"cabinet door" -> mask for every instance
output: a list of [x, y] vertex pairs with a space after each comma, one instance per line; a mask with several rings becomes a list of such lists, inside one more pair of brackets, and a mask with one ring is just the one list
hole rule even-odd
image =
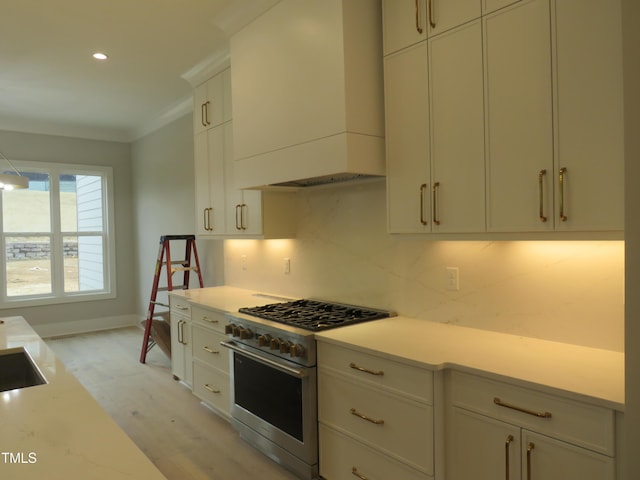
[[481, 0], [428, 0], [427, 14], [429, 29], [429, 36], [433, 36], [472, 20], [480, 18], [481, 12]]
[[484, 119], [482, 41], [481, 22], [477, 21], [429, 39], [429, 74], [431, 121], [431, 195], [432, 204], [431, 219], [433, 232], [481, 232], [485, 230], [485, 204]]
[[172, 367], [172, 374], [181, 380], [186, 384], [192, 386], [193, 375], [191, 341], [191, 325], [190, 321], [184, 317], [177, 316], [173, 316], [171, 323], [171, 341], [172, 353], [171, 357]]
[[427, 44], [424, 42], [384, 58], [386, 122], [387, 189], [388, 201], [388, 228], [391, 233], [416, 233], [430, 231], [429, 213], [430, 209], [429, 192], [429, 129], [428, 104]]
[[499, 9], [520, 1], [521, 0], [483, 0], [482, 11], [483, 14], [487, 14]]
[[[448, 442], [446, 450], [447, 460], [447, 478], [451, 480], [490, 480], [510, 478], [519, 479], [521, 466], [520, 459], [520, 432], [519, 428], [497, 420], [470, 412], [455, 406], [452, 410], [452, 424], [448, 432]], [[541, 475], [535, 478], [550, 480]], [[565, 477], [577, 479], [582, 477]]]
[[207, 132], [205, 130], [196, 134], [194, 138], [194, 159], [195, 181], [195, 190], [196, 196], [195, 200], [196, 208], [195, 216], [196, 220], [196, 233], [200, 236], [212, 235], [212, 231], [210, 226], [212, 222], [212, 209], [210, 195], [209, 165]]
[[198, 235], [218, 235], [226, 232], [224, 205], [225, 201], [224, 184], [224, 126], [219, 126], [196, 134], [194, 147], [195, 153], [196, 218], [198, 226]]
[[429, 0], [383, 0], [382, 6], [383, 10], [383, 51], [384, 55], [392, 53], [426, 39], [427, 34], [426, 17], [426, 2]]
[[621, 27], [620, 0], [556, 0], [552, 3], [555, 11], [555, 42], [557, 82], [557, 145], [557, 168], [565, 168], [563, 185], [558, 187], [556, 210], [556, 229], [561, 230], [622, 230], [624, 219], [624, 145]]
[[615, 459], [544, 436], [523, 430], [522, 435], [522, 478], [529, 479], [560, 480], [574, 479], [587, 480], [615, 480]]
[[486, 121], [488, 227], [488, 231], [545, 231], [553, 229], [553, 173], [552, 103], [550, 40], [550, 16], [548, 0], [530, 0], [520, 2], [484, 18], [485, 54]]

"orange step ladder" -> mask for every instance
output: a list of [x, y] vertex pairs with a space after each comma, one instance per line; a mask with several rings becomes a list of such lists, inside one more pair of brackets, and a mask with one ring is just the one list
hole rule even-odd
[[[171, 291], [175, 289], [189, 289], [190, 272], [193, 271], [197, 273], [200, 288], [203, 288], [203, 281], [195, 241], [195, 235], [165, 235], [160, 237], [160, 246], [158, 252], [150, 300], [145, 323], [144, 333], [140, 357], [140, 363], [145, 363], [147, 352], [157, 344], [170, 358], [171, 354], [170, 343], [170, 328], [169, 323], [163, 320], [155, 320], [154, 315], [156, 304], [168, 308], [168, 304], [157, 301], [157, 295], [159, 291]], [[185, 251], [183, 260], [172, 260], [170, 245], [172, 241], [185, 241]], [[173, 284], [172, 275], [177, 272], [183, 272], [182, 284], [177, 286]], [[166, 270], [166, 286], [159, 287], [163, 266]]]

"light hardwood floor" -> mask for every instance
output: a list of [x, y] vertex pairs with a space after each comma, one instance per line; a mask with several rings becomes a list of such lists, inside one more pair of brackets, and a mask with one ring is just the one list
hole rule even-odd
[[148, 353], [146, 365], [138, 362], [143, 330], [133, 327], [45, 340], [48, 345], [100, 404], [169, 480], [244, 480], [248, 479], [275, 480], [293, 480], [295, 477], [242, 441], [227, 421], [210, 411], [185, 387], [173, 379], [169, 360], [157, 346]]

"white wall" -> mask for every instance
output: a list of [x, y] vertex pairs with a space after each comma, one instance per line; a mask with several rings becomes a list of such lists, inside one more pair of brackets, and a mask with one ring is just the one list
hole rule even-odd
[[[385, 194], [384, 182], [357, 185], [353, 184], [298, 192], [299, 219], [298, 234], [296, 240], [275, 240], [263, 241], [229, 240], [225, 242], [225, 282], [230, 285], [300, 297], [308, 296], [395, 310], [406, 316], [619, 351], [624, 349], [624, 243], [619, 241], [579, 242], [575, 241], [505, 242], [428, 241], [420, 237], [393, 236], [386, 233]], [[451, 291], [446, 289], [446, 266], [459, 267], [460, 291]], [[291, 259], [291, 274], [283, 274], [283, 260], [286, 256]], [[246, 254], [246, 271], [242, 268], [240, 257]]]
[[0, 131], [0, 148], [4, 155], [11, 159], [89, 165], [109, 166], [113, 168], [114, 179], [116, 247], [117, 251], [117, 295], [116, 299], [35, 307], [0, 310], [0, 316], [21, 315], [41, 333], [48, 334], [58, 331], [51, 326], [62, 324], [64, 332], [80, 331], [112, 326], [116, 323], [129, 321], [134, 308], [136, 286], [133, 280], [131, 267], [133, 263], [134, 253], [131, 247], [132, 240], [131, 219], [131, 182], [130, 144], [123, 143], [34, 134]]
[[[149, 302], [154, 271], [161, 235], [172, 235], [193, 234], [195, 227], [195, 196], [192, 115], [187, 115], [134, 142], [132, 148], [133, 203], [131, 207], [133, 215], [133, 249], [136, 253], [131, 270], [137, 287], [135, 305], [132, 311], [139, 315], [145, 315]], [[223, 283], [222, 251], [223, 245], [221, 241], [208, 240], [196, 242], [205, 286], [215, 286]], [[172, 248], [172, 259], [183, 259], [184, 246], [177, 251]]]

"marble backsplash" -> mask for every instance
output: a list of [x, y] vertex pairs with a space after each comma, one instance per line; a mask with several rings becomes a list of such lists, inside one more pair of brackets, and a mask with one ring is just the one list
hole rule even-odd
[[[423, 236], [399, 236], [386, 233], [385, 189], [382, 181], [307, 190], [298, 193], [298, 236], [291, 240], [226, 240], [224, 247], [224, 276], [227, 285], [272, 292], [293, 297], [312, 297], [393, 310], [405, 316], [617, 351], [624, 350], [624, 241], [435, 241]], [[447, 289], [446, 267], [457, 267], [459, 271], [459, 291]], [[290, 273], [284, 274], [284, 258], [290, 258]]]

